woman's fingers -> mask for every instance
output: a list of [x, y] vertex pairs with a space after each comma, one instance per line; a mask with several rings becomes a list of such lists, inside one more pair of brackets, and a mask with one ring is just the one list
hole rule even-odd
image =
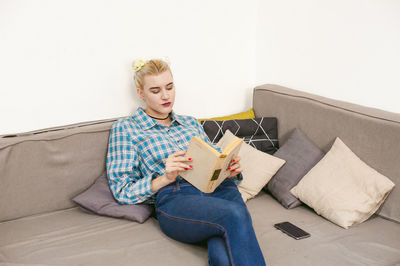
[[189, 162], [193, 160], [193, 159], [189, 157], [185, 157], [179, 156], [181, 157], [177, 157], [173, 158], [173, 161], [183, 162], [187, 162], [185, 161]]
[[231, 178], [235, 176], [243, 171], [243, 169], [239, 167], [240, 168], [238, 168], [231, 170], [230, 175], [229, 173], [228, 178]]
[[239, 162], [241, 158], [240, 156], [237, 156], [233, 158], [232, 161], [233, 162]]
[[232, 172], [239, 173], [243, 171], [243, 169], [239, 167], [239, 168], [234, 169], [234, 171]]
[[169, 155], [166, 161], [166, 172], [171, 174], [176, 172], [176, 174], [181, 171], [185, 171], [193, 169], [192, 165], [185, 164], [185, 162], [191, 162], [193, 158], [186, 157], [182, 155], [186, 154], [187, 150], [181, 150], [173, 153]]
[[228, 167], [227, 170], [233, 171], [241, 166], [240, 165], [239, 163], [234, 163], [234, 164]]
[[183, 163], [178, 162], [174, 162], [170, 164], [170, 167], [176, 167], [187, 168], [192, 169], [193, 167], [192, 165], [188, 165]]
[[183, 167], [176, 167], [172, 168], [175, 169], [172, 171], [180, 172], [190, 170], [190, 168], [185, 167], [187, 168]]
[[241, 156], [237, 156], [233, 158], [232, 159], [230, 163], [230, 166], [233, 166], [234, 164], [239, 162], [241, 158], [239, 157]]
[[182, 150], [178, 151], [172, 154], [174, 157], [180, 156], [186, 154], [187, 151], [185, 150]]
[[174, 166], [170, 166], [172, 167], [168, 167], [166, 172], [170, 173], [189, 170], [192, 169], [188, 167]]
[[187, 151], [185, 150], [180, 150], [182, 151], [178, 151], [168, 156], [166, 163], [167, 162], [189, 162], [193, 160], [192, 158], [183, 156], [182, 155], [186, 154]]

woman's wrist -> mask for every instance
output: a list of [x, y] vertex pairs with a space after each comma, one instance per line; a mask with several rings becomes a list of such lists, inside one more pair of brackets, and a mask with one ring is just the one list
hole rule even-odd
[[158, 191], [158, 190], [167, 185], [171, 183], [173, 183], [166, 177], [165, 173], [164, 175], [158, 177], [152, 180], [151, 185], [153, 193], [154, 192]]

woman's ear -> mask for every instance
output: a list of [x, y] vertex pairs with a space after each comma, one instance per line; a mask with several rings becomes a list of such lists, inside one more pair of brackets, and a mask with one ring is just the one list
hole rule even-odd
[[143, 91], [141, 88], [137, 88], [137, 92], [139, 96], [142, 100], [144, 100], [144, 96]]

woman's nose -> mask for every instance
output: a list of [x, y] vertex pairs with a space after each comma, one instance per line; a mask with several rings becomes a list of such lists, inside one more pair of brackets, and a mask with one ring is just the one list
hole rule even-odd
[[167, 91], [163, 90], [161, 95], [162, 99], [168, 99], [169, 97], [169, 95]]

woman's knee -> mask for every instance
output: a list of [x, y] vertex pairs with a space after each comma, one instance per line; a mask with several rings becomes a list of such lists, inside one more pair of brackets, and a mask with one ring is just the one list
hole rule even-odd
[[240, 224], [251, 222], [251, 217], [246, 205], [236, 204], [231, 204], [229, 210], [229, 220], [233, 222], [234, 221], [235, 221]]
[[170, 215], [161, 210], [157, 210], [158, 220], [161, 229], [165, 234], [174, 239], [178, 241], [189, 243], [197, 243], [206, 239], [212, 236], [223, 236], [225, 233], [225, 229], [220, 225], [202, 220], [199, 220], [187, 218], [183, 218]]

